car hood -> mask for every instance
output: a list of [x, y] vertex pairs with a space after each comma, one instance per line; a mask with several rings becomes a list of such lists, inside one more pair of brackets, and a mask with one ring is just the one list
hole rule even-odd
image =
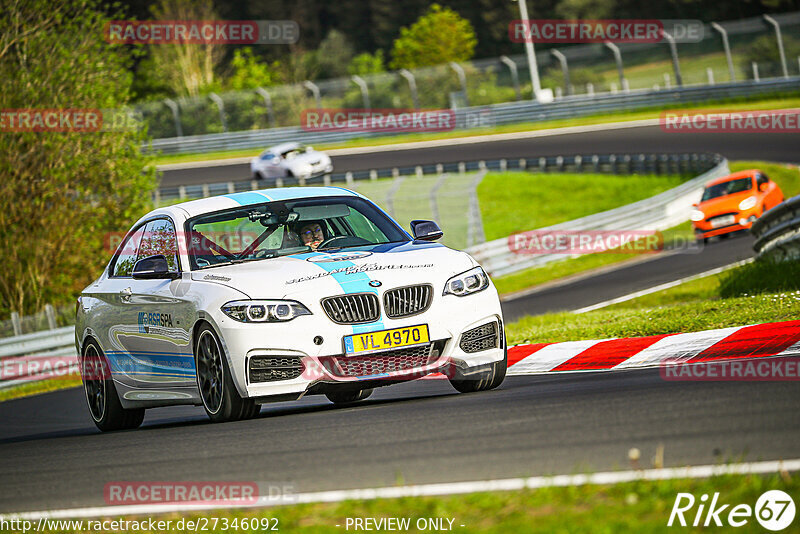
[[193, 280], [222, 284], [237, 289], [253, 299], [272, 299], [317, 300], [326, 296], [348, 293], [373, 292], [378, 287], [384, 289], [422, 283], [433, 283], [435, 287], [443, 287], [448, 278], [478, 265], [468, 254], [450, 249], [440, 244], [420, 241], [358, 247], [316, 253], [312, 252], [196, 271], [191, 274]]
[[734, 212], [739, 212], [738, 206], [741, 201], [755, 194], [753, 190], [749, 190], [708, 200], [699, 204], [697, 209], [703, 211], [707, 218], [718, 214]]

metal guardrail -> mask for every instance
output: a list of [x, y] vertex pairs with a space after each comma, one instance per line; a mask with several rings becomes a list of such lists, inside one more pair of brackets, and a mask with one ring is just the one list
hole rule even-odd
[[779, 261], [788, 260], [797, 260], [800, 256], [800, 195], [789, 199], [767, 211], [752, 225], [751, 232], [756, 238], [753, 248], [759, 258], [768, 256]]
[[2, 389], [53, 377], [76, 376], [78, 359], [75, 347], [75, 326], [69, 326], [60, 328], [0, 339], [0, 365], [3, 369], [0, 373], [0, 389]]
[[[634, 230], [664, 230], [688, 220], [692, 203], [699, 199], [704, 185], [708, 180], [730, 174], [727, 160], [719, 155], [712, 155], [713, 165], [698, 176], [674, 188], [647, 199], [614, 209], [537, 230], [542, 231]], [[509, 246], [508, 238], [506, 237], [466, 249], [493, 277], [512, 273], [532, 267], [539, 266], [568, 257], [563, 254], [548, 254], [534, 255], [513, 253]]]
[[[687, 86], [660, 90], [633, 90], [625, 92], [569, 96], [547, 104], [541, 104], [535, 101], [517, 102], [475, 107], [467, 107], [455, 110], [457, 129], [571, 118], [611, 111], [631, 110], [657, 106], [696, 103], [711, 100], [745, 97], [800, 90], [800, 76], [779, 78], [712, 85]], [[171, 138], [156, 139], [144, 149], [167, 154], [196, 153], [235, 149], [262, 148], [283, 142], [294, 141], [310, 144], [341, 142], [357, 138], [387, 136], [383, 133], [341, 131], [319, 132], [305, 131], [299, 127], [279, 128]]]

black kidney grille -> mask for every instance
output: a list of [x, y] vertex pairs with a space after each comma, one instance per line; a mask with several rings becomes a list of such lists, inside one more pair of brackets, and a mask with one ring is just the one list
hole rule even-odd
[[391, 318], [400, 318], [415, 315], [423, 312], [430, 307], [432, 298], [432, 286], [428, 285], [417, 285], [399, 288], [387, 291], [384, 295], [384, 307], [386, 315]]
[[249, 379], [250, 383], [254, 383], [294, 379], [300, 376], [304, 369], [304, 365], [299, 357], [293, 356], [255, 356], [250, 358], [249, 363]]
[[380, 316], [378, 297], [372, 293], [360, 293], [327, 298], [322, 300], [323, 309], [331, 320], [340, 324], [354, 324], [371, 322], [376, 321]]
[[466, 353], [473, 353], [498, 347], [497, 322], [491, 322], [472, 329], [462, 334], [459, 346]]

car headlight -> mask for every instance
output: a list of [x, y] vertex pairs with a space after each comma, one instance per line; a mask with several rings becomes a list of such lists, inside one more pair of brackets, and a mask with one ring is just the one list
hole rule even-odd
[[756, 205], [757, 201], [757, 196], [751, 196], [739, 202], [739, 210], [743, 211], [748, 210], [752, 208]]
[[446, 282], [443, 295], [451, 294], [458, 296], [464, 296], [479, 292], [485, 289], [489, 286], [489, 280], [488, 276], [482, 268], [478, 266], [463, 273], [453, 276]]
[[698, 222], [704, 220], [705, 216], [704, 212], [700, 210], [694, 209], [696, 210], [692, 210], [690, 217], [691, 221]]
[[299, 316], [306, 315], [311, 315], [311, 313], [306, 307], [299, 303], [294, 301], [274, 300], [242, 300], [229, 302], [222, 306], [221, 309], [225, 314], [235, 320], [242, 322], [282, 322], [289, 321]]

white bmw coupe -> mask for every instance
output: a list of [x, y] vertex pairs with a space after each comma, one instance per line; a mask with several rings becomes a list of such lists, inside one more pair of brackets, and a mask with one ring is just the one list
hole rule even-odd
[[147, 408], [171, 405], [202, 405], [212, 421], [229, 421], [256, 416], [262, 403], [298, 399], [306, 395], [325, 394], [333, 403], [351, 403], [365, 398], [376, 388], [442, 372], [460, 393], [492, 389], [503, 381], [508, 361], [499, 296], [487, 274], [468, 254], [434, 243], [443, 233], [433, 221], [412, 221], [410, 235], [371, 201], [354, 192], [336, 187], [272, 188], [196, 200], [152, 211], [133, 225], [100, 278], [83, 291], [77, 303], [76, 341], [90, 415], [101, 430], [137, 428]]
[[256, 157], [251, 159], [250, 166], [253, 179], [257, 180], [283, 178], [301, 178], [306, 179], [325, 174], [331, 173], [333, 169], [331, 158], [325, 153], [314, 150], [312, 147], [293, 142], [289, 142], [270, 147]]

